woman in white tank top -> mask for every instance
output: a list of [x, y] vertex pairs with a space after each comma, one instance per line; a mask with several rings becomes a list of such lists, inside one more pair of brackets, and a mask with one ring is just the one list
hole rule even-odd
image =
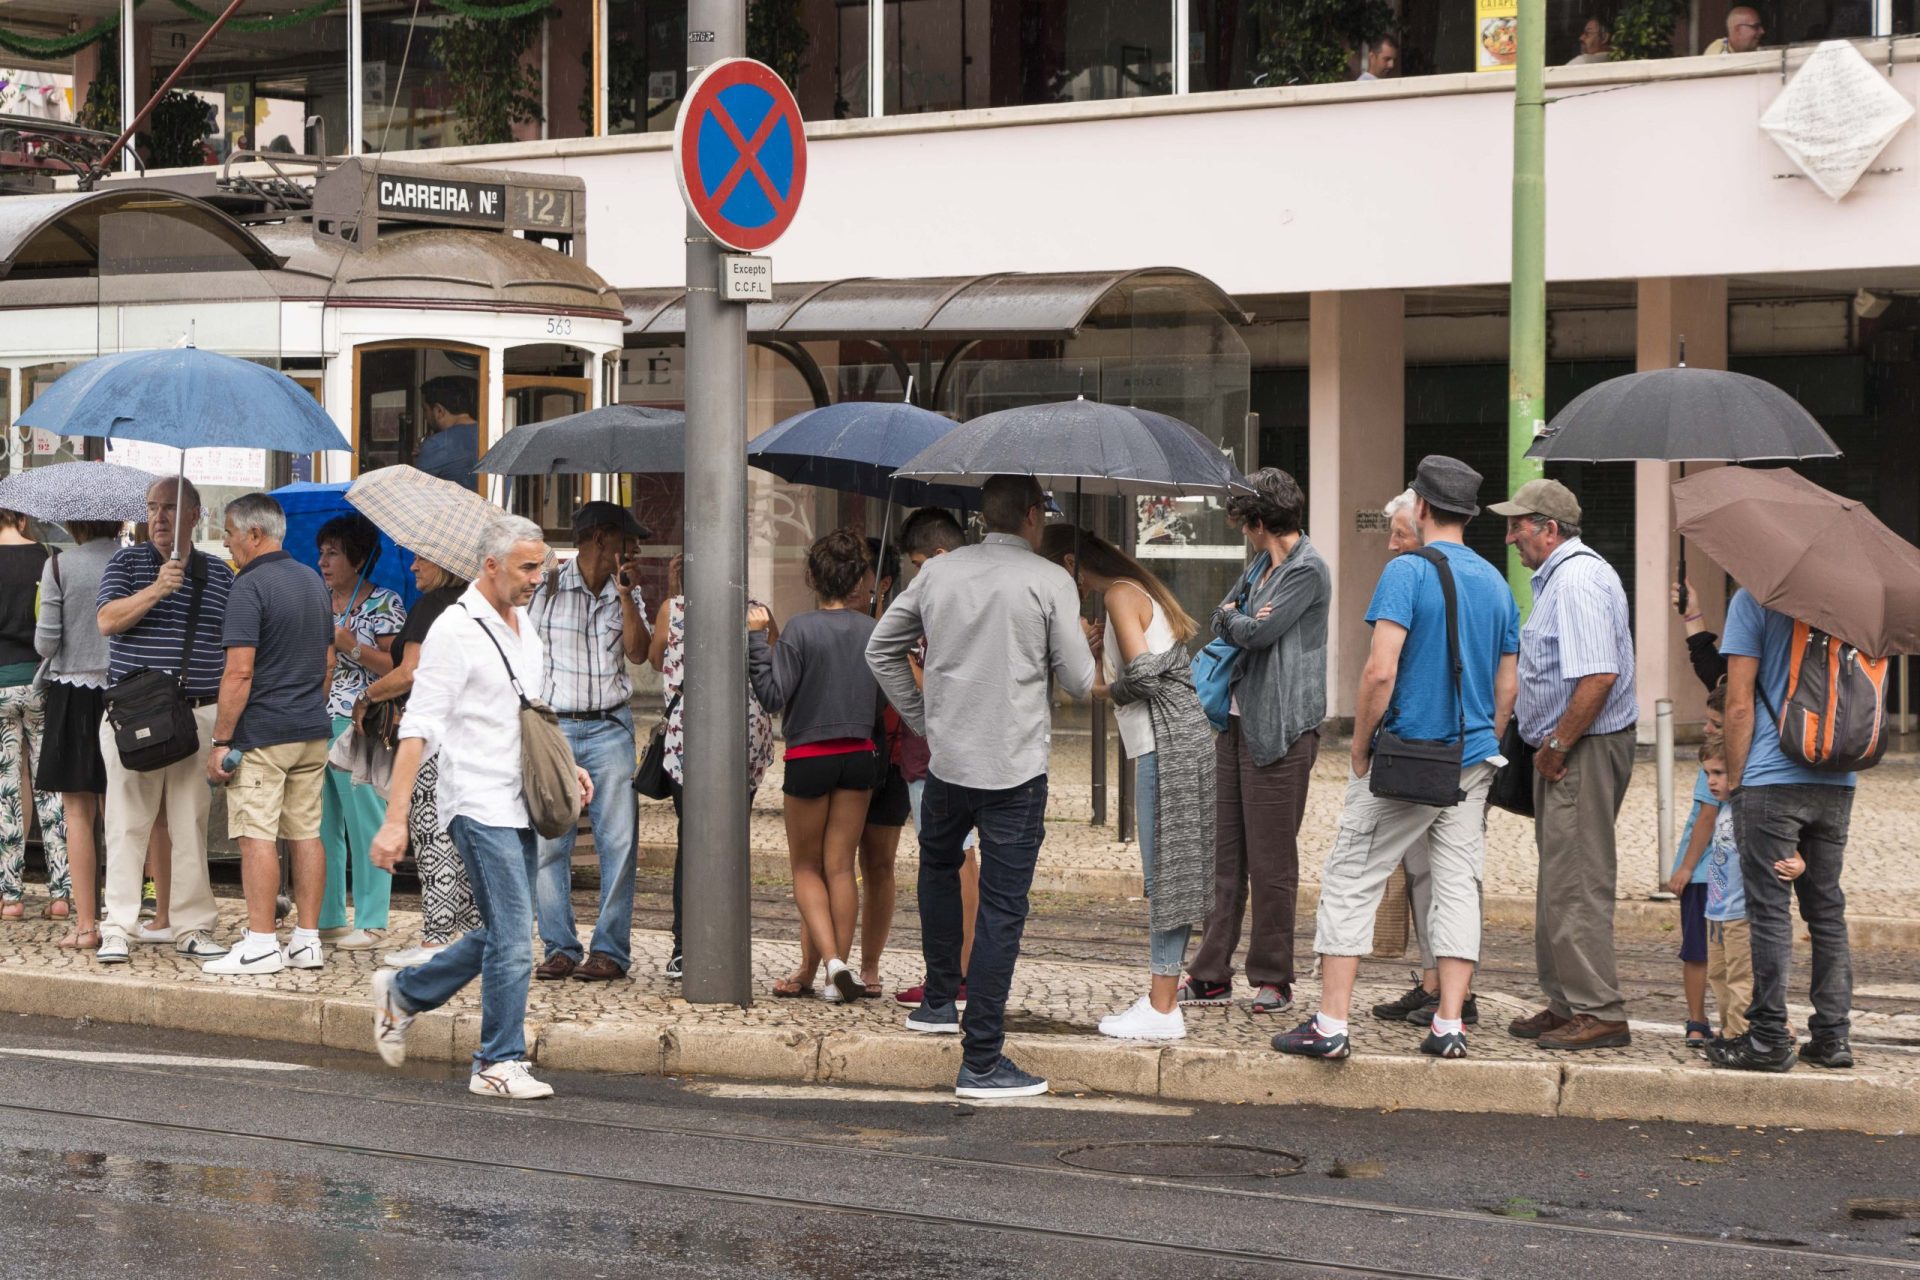
[[[1108, 618], [1103, 633], [1086, 623], [1102, 666], [1093, 694], [1102, 698], [1130, 664], [1143, 655], [1158, 655], [1185, 644], [1199, 629], [1162, 582], [1130, 556], [1092, 533], [1063, 525], [1046, 529], [1040, 552], [1075, 575], [1081, 595], [1101, 594]], [[1166, 1040], [1184, 1038], [1186, 1027], [1176, 996], [1192, 926], [1150, 930], [1150, 992], [1127, 1009], [1101, 1020], [1100, 1031], [1117, 1038]], [[1159, 803], [1157, 745], [1147, 703], [1137, 701], [1129, 705], [1114, 704], [1114, 712], [1124, 750], [1136, 767], [1136, 831], [1149, 895], [1155, 882]]]

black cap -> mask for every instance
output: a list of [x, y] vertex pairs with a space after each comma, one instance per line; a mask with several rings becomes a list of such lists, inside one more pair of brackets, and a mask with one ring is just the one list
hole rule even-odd
[[643, 540], [650, 537], [650, 530], [639, 522], [626, 508], [610, 501], [596, 500], [582, 504], [575, 512], [572, 521], [573, 535], [576, 541], [592, 530], [603, 527], [612, 527], [627, 535]]
[[1410, 487], [1415, 494], [1437, 509], [1470, 517], [1480, 514], [1477, 498], [1483, 478], [1479, 472], [1459, 460], [1441, 455], [1429, 455], [1421, 460]]

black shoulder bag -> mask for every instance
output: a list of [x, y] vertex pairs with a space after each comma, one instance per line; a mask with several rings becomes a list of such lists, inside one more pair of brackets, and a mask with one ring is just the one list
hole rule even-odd
[[1377, 797], [1437, 807], [1451, 807], [1467, 798], [1460, 786], [1465, 735], [1464, 704], [1456, 584], [1444, 553], [1431, 546], [1403, 553], [1419, 556], [1436, 566], [1444, 599], [1453, 685], [1459, 712], [1459, 734], [1453, 741], [1405, 739], [1382, 729], [1376, 735], [1369, 779], [1371, 791]]
[[669, 722], [681, 696], [677, 692], [668, 702], [660, 719], [651, 729], [646, 746], [632, 780], [632, 786], [636, 793], [649, 799], [664, 800], [670, 796], [673, 782], [666, 766], [664, 740]]
[[192, 585], [178, 675], [145, 667], [134, 671], [106, 691], [106, 717], [112, 726], [121, 763], [128, 771], [156, 772], [197, 754], [200, 746], [193, 709], [185, 692], [194, 635], [200, 618], [208, 576], [207, 558], [197, 552], [189, 553], [188, 572]]
[[[1488, 805], [1527, 818], [1536, 817], [1534, 793], [1534, 764], [1535, 748], [1527, 743], [1520, 732], [1517, 704], [1500, 741], [1500, 754], [1508, 762], [1497, 770], [1490, 784], [1487, 800]], [[1584, 548], [1567, 559], [1588, 555], [1600, 558], [1597, 553]]]

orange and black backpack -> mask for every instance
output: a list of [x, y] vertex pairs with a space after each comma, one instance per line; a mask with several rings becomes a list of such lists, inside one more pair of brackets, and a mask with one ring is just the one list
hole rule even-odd
[[1775, 718], [1782, 750], [1788, 759], [1820, 772], [1847, 772], [1867, 769], [1878, 763], [1886, 749], [1889, 660], [1865, 657], [1858, 649], [1806, 623], [1795, 620], [1784, 704], [1776, 710], [1762, 690], [1762, 700]]

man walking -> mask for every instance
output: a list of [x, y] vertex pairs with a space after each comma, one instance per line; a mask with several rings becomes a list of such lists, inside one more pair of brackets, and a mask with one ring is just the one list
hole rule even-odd
[[[207, 820], [212, 797], [205, 778], [224, 660], [222, 625], [234, 574], [225, 563], [191, 548], [192, 532], [201, 515], [200, 495], [192, 482], [167, 476], [150, 486], [147, 505], [149, 543], [116, 551], [103, 572], [97, 600], [97, 625], [108, 641], [109, 690], [143, 668], [180, 676], [198, 733], [198, 752], [163, 769], [145, 772], [128, 769], [121, 760], [110, 712], [101, 722], [100, 745], [108, 776], [104, 805], [106, 864], [99, 963], [126, 963], [129, 937], [136, 931], [150, 832], [163, 813], [171, 839], [171, 934], [177, 953], [203, 961], [226, 953], [211, 937], [217, 914], [207, 875]], [[172, 558], [177, 541], [188, 551], [184, 560]]]
[[[1371, 951], [1375, 912], [1389, 876], [1416, 843], [1426, 841], [1430, 889], [1426, 937], [1438, 967], [1439, 997], [1422, 1052], [1449, 1060], [1467, 1056], [1462, 1013], [1480, 947], [1485, 800], [1515, 696], [1518, 612], [1502, 574], [1462, 542], [1467, 521], [1478, 512], [1479, 472], [1452, 458], [1431, 455], [1421, 461], [1412, 487], [1423, 550], [1399, 555], [1384, 569], [1366, 614], [1375, 631], [1356, 695], [1351, 767], [1339, 831], [1323, 872], [1315, 945], [1322, 958], [1323, 991], [1320, 1012], [1299, 1027], [1273, 1038], [1276, 1051], [1337, 1060], [1349, 1057], [1348, 1020], [1360, 957]], [[1393, 781], [1373, 778], [1376, 730], [1418, 748], [1460, 743], [1458, 785], [1451, 802], [1390, 798]], [[1457, 613], [1457, 667], [1450, 642], [1449, 613]]]
[[636, 757], [628, 663], [645, 663], [651, 639], [636, 578], [638, 542], [649, 533], [626, 509], [609, 501], [593, 501], [580, 506], [572, 521], [578, 554], [535, 593], [528, 612], [547, 652], [543, 698], [555, 710], [576, 761], [594, 778], [595, 800], [589, 811], [599, 868], [600, 904], [589, 955], [583, 957], [571, 900], [571, 867], [575, 833], [541, 841], [536, 891], [539, 930], [546, 956], [534, 975], [541, 980], [607, 981], [625, 976], [630, 963], [636, 847], [636, 799], [629, 784]]
[[[922, 807], [919, 891], [926, 976], [924, 1002], [906, 1021], [912, 1031], [965, 1034], [964, 1052], [955, 1092], [966, 1099], [1029, 1096], [1047, 1092], [1047, 1081], [1026, 1073], [1002, 1055], [1004, 1010], [1028, 910], [1028, 895], [1044, 830], [1050, 736], [1049, 674], [1069, 696], [1085, 698], [1092, 689], [1096, 666], [1079, 617], [1079, 597], [1067, 572], [1035, 554], [1044, 523], [1044, 494], [1031, 476], [995, 476], [982, 489], [983, 542], [930, 559], [880, 621], [868, 643], [867, 660], [883, 690], [906, 724], [927, 739], [931, 758]], [[980, 834], [980, 904], [966, 976], [969, 1000], [963, 1024], [955, 1006], [961, 974], [961, 871], [965, 835], [977, 826]], [[923, 635], [927, 643], [923, 693], [914, 680], [911, 653]]]
[[[332, 608], [322, 579], [282, 550], [287, 518], [279, 504], [265, 493], [252, 493], [226, 506], [225, 544], [239, 571], [230, 593], [223, 631], [227, 657], [206, 773], [210, 783], [226, 786], [230, 832], [239, 842], [248, 920], [245, 938], [224, 956], [203, 965], [203, 972], [216, 975], [271, 974], [283, 968], [318, 969], [324, 965], [317, 922], [325, 874], [325, 850], [320, 838], [322, 793], [330, 733], [327, 699], [333, 668]], [[274, 917], [281, 877], [277, 840], [289, 841], [298, 924], [284, 953], [278, 941]], [[242, 753], [235, 769], [225, 767], [229, 750]]]
[[1558, 1051], [1623, 1047], [1631, 1042], [1625, 999], [1617, 981], [1613, 922], [1617, 872], [1615, 825], [1632, 772], [1637, 714], [1634, 649], [1627, 602], [1618, 574], [1580, 538], [1581, 509], [1573, 494], [1556, 480], [1536, 479], [1523, 484], [1510, 501], [1490, 508], [1507, 519], [1507, 541], [1532, 571], [1533, 609], [1521, 636], [1518, 712], [1521, 737], [1534, 749], [1537, 875], [1535, 942], [1537, 974], [1548, 1007], [1509, 1025], [1510, 1034]]
[[[477, 976], [482, 978], [480, 1040], [468, 1089], [479, 1095], [520, 1100], [552, 1096], [551, 1086], [532, 1077], [527, 1069], [524, 1020], [532, 967], [533, 892], [538, 844], [523, 787], [519, 697], [512, 686], [535, 687], [544, 669], [543, 645], [524, 608], [542, 580], [548, 549], [538, 526], [523, 517], [504, 516], [490, 523], [481, 538], [482, 571], [460, 599], [435, 622], [422, 646], [395, 757], [387, 816], [371, 847], [374, 864], [391, 869], [406, 852], [413, 785], [423, 759], [439, 758], [438, 814], [462, 859], [482, 922], [420, 966], [373, 975], [375, 1048], [390, 1066], [404, 1062], [406, 1030], [416, 1014], [441, 1007]], [[583, 803], [592, 801], [592, 779], [580, 769]]]
[[[1812, 944], [1810, 1041], [1796, 1052], [1798, 1060], [1829, 1069], [1851, 1068], [1850, 1025], [1852, 978], [1844, 895], [1840, 882], [1857, 778], [1853, 772], [1818, 772], [1788, 757], [1781, 745], [1778, 714], [1786, 704], [1790, 670], [1795, 661], [1795, 620], [1763, 606], [1743, 587], [1730, 601], [1720, 648], [1727, 660], [1726, 755], [1731, 811], [1745, 894], [1753, 976], [1753, 1000], [1746, 1013], [1749, 1027], [1743, 1036], [1710, 1043], [1705, 1053], [1714, 1066], [1781, 1073], [1795, 1065], [1796, 1048], [1786, 1020], [1786, 984], [1792, 963], [1793, 923], [1789, 905], [1795, 894]], [[1798, 851], [1806, 870], [1792, 882], [1781, 879], [1774, 864], [1792, 859]]]

